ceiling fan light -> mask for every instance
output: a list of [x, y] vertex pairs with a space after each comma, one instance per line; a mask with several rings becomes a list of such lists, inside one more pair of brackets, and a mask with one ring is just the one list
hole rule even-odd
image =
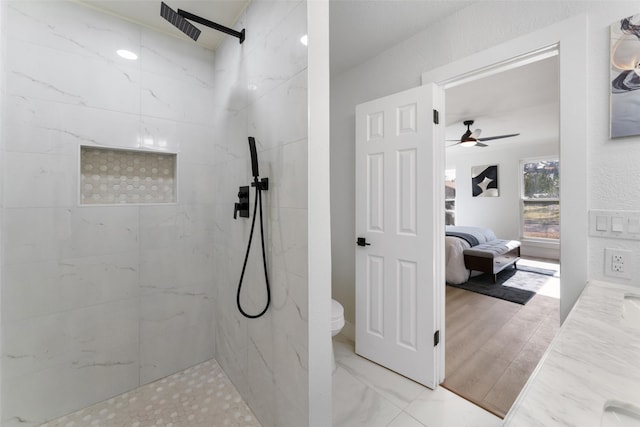
[[476, 145], [476, 141], [474, 140], [467, 140], [469, 141], [464, 141], [459, 144], [463, 147], [472, 147]]

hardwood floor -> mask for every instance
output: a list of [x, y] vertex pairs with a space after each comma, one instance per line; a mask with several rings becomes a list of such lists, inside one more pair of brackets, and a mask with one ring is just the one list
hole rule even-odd
[[559, 299], [538, 294], [524, 306], [453, 287], [446, 286], [446, 378], [444, 387], [501, 417], [505, 416], [559, 328]]

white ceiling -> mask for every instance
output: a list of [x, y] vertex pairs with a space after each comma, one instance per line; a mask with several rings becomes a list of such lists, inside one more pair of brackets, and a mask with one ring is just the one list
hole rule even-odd
[[470, 5], [473, 1], [427, 0], [330, 0], [330, 41], [331, 71], [332, 75], [336, 75], [377, 55], [385, 50], [414, 35], [457, 11]]
[[[505, 134], [520, 133], [518, 137], [489, 141], [485, 142], [492, 147], [504, 147], [511, 144], [553, 140], [558, 137], [559, 109], [559, 79], [558, 56], [549, 58], [451, 88], [446, 90], [446, 139], [459, 139], [466, 129], [462, 122], [469, 119], [476, 120], [471, 129], [482, 129], [481, 137], [486, 137]], [[455, 148], [466, 150], [459, 146]]]

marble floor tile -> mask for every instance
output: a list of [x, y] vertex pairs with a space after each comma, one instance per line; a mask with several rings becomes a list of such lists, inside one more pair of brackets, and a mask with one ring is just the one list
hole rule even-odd
[[109, 427], [123, 426], [140, 427], [152, 426], [175, 427], [183, 426], [196, 427], [260, 427], [260, 424], [215, 360], [210, 360], [203, 363], [110, 399], [41, 425], [41, 427], [78, 427], [82, 426]]
[[425, 388], [421, 385], [398, 374], [355, 354], [354, 351], [353, 343], [344, 338], [339, 335], [334, 340], [334, 348], [337, 348], [336, 363], [360, 381], [374, 390], [397, 407], [403, 409], [416, 399]]
[[470, 427], [498, 427], [503, 423], [501, 419], [451, 392], [441, 387], [431, 390], [355, 354], [353, 342], [341, 335], [333, 339], [337, 369], [333, 376], [333, 427], [370, 426], [403, 427], [441, 426]]
[[426, 426], [404, 412], [401, 412], [387, 427], [426, 427]]
[[496, 416], [473, 404], [463, 399], [451, 392], [439, 386], [436, 390], [431, 390], [427, 389], [404, 411], [420, 422], [428, 426], [484, 427], [497, 427], [501, 425], [502, 420]]
[[394, 405], [373, 389], [361, 382], [342, 367], [338, 365], [333, 377], [333, 427], [340, 427], [386, 427], [402, 410]]

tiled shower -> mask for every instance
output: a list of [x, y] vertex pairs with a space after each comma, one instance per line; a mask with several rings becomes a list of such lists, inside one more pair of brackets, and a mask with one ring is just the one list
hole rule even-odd
[[[299, 39], [306, 31], [306, 1], [253, 1], [235, 26], [247, 29], [247, 40], [241, 45], [231, 37], [214, 54], [192, 42], [179, 40], [71, 1], [0, 1], [3, 64], [1, 139], [2, 182], [1, 271], [2, 426], [32, 426], [124, 392], [215, 357], [263, 426], [305, 425], [308, 419], [307, 226], [307, 55]], [[162, 153], [175, 156], [175, 200], [123, 200], [113, 196], [110, 203], [82, 203], [81, 147], [98, 147], [136, 153]], [[267, 248], [272, 286], [272, 307], [264, 318], [248, 321], [235, 310], [235, 292], [250, 225], [249, 220], [232, 218], [239, 185], [250, 184], [247, 136], [256, 137], [262, 174], [270, 179], [270, 190], [264, 194]], [[243, 302], [249, 310], [261, 306], [265, 295], [258, 249], [254, 247], [243, 291]], [[108, 200], [118, 174], [95, 182]], [[122, 60], [114, 52], [122, 47], [137, 52], [137, 61]]]

